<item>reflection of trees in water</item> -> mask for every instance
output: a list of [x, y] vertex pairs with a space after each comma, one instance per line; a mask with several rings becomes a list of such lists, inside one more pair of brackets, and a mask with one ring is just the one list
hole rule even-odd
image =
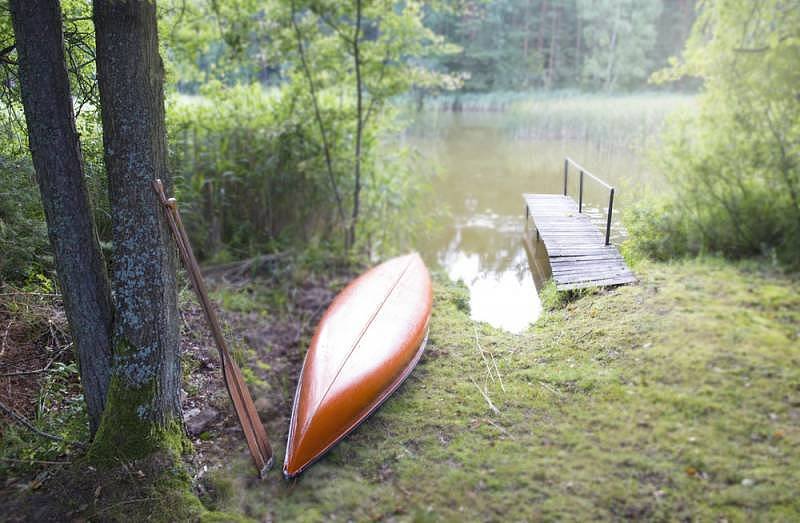
[[490, 272], [499, 273], [512, 272], [518, 280], [522, 281], [528, 268], [527, 263], [522, 246], [520, 242], [521, 231], [502, 233], [492, 228], [480, 227], [458, 227], [445, 255], [460, 252], [469, 257], [476, 257], [479, 261], [479, 272], [484, 274]]

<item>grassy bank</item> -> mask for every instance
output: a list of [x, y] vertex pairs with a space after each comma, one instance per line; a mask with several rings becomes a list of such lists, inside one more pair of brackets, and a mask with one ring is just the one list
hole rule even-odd
[[[800, 467], [800, 281], [747, 264], [700, 260], [669, 264], [643, 264], [637, 267], [641, 284], [584, 296], [551, 309], [529, 332], [515, 336], [469, 320], [467, 291], [438, 277], [429, 348], [409, 380], [374, 416], [293, 484], [284, 482], [277, 466], [265, 481], [256, 480], [214, 362], [214, 349], [192, 299], [184, 302], [185, 409], [216, 407], [221, 416], [193, 436], [195, 452], [189, 459], [196, 491], [208, 509], [257, 520], [298, 520], [493, 521], [606, 519], [784, 521], [800, 518], [800, 503], [795, 496]], [[275, 448], [278, 462], [282, 459], [294, 385], [313, 324], [344, 280], [325, 269], [231, 286], [219, 285], [213, 292]], [[49, 477], [43, 464], [27, 484], [16, 483], [12, 490], [70, 497]], [[85, 510], [87, 515], [106, 510], [105, 492]], [[147, 503], [147, 496], [129, 503]]]
[[[298, 481], [288, 486], [275, 470], [265, 483], [254, 482], [246, 460], [211, 472], [212, 505], [253, 516], [312, 521], [331, 519], [493, 520], [627, 518], [724, 520], [788, 520], [800, 517], [800, 504], [794, 493], [800, 477], [800, 281], [711, 260], [638, 267], [642, 284], [584, 297], [546, 315], [530, 332], [516, 336], [471, 323], [463, 306], [468, 300], [461, 289], [439, 282], [428, 350], [412, 377], [380, 411]], [[270, 431], [278, 440], [277, 455], [282, 457], [286, 423], [283, 418], [270, 422]]]

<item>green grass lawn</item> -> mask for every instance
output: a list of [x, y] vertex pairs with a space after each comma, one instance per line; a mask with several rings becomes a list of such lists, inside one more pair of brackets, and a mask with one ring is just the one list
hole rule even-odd
[[[408, 381], [378, 412], [295, 483], [285, 483], [276, 469], [265, 482], [253, 481], [249, 463], [244, 458], [213, 473], [216, 509], [279, 521], [360, 520], [439, 521], [634, 519], [723, 521], [800, 520], [800, 281], [758, 271], [757, 267], [706, 260], [665, 265], [645, 264], [637, 267], [641, 284], [584, 296], [546, 314], [524, 335], [512, 335], [469, 320], [464, 289], [438, 281], [427, 353]], [[277, 437], [276, 458], [282, 459], [286, 428], [275, 422], [269, 432]]]

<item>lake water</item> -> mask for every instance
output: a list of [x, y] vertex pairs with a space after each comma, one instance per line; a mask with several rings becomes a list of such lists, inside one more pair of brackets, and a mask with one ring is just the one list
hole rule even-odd
[[[563, 192], [563, 173], [564, 157], [569, 156], [618, 189], [614, 206], [615, 226], [625, 205], [645, 182], [656, 183], [656, 176], [630, 147], [604, 146], [601, 140], [578, 140], [573, 137], [543, 137], [521, 125], [519, 117], [502, 112], [434, 112], [418, 118], [406, 133], [406, 143], [419, 152], [424, 165], [432, 166], [434, 198], [430, 205], [446, 206], [446, 217], [436, 233], [422, 240], [418, 247], [430, 267], [442, 269], [454, 280], [461, 280], [469, 287], [472, 318], [514, 332], [523, 331], [540, 316], [541, 310], [537, 289], [522, 240], [525, 210], [521, 194], [525, 192], [558, 193]], [[601, 223], [607, 208], [608, 191], [586, 179], [584, 191], [584, 200]], [[570, 185], [570, 194], [577, 195], [577, 171]], [[618, 225], [612, 228], [614, 238], [619, 241], [622, 230]]]

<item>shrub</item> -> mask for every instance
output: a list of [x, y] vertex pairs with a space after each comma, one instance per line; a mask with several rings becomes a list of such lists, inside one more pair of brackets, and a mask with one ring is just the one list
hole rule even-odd
[[669, 124], [658, 157], [676, 192], [660, 209], [638, 217], [651, 222], [632, 231], [641, 248], [659, 258], [681, 253], [684, 244], [690, 252], [702, 250], [736, 258], [773, 253], [788, 265], [798, 265], [800, 257], [800, 125], [800, 102], [796, 88], [800, 79], [800, 49], [796, 36], [800, 21], [800, 11], [785, 9], [784, 2], [774, 2], [756, 11], [745, 7], [741, 0], [715, 0], [704, 3], [681, 63], [658, 75], [658, 79], [673, 79], [688, 75], [702, 77], [706, 83], [696, 112], [678, 114]]
[[17, 282], [26, 280], [33, 274], [51, 270], [52, 263], [43, 212], [31, 163], [27, 158], [0, 155], [0, 280]]

